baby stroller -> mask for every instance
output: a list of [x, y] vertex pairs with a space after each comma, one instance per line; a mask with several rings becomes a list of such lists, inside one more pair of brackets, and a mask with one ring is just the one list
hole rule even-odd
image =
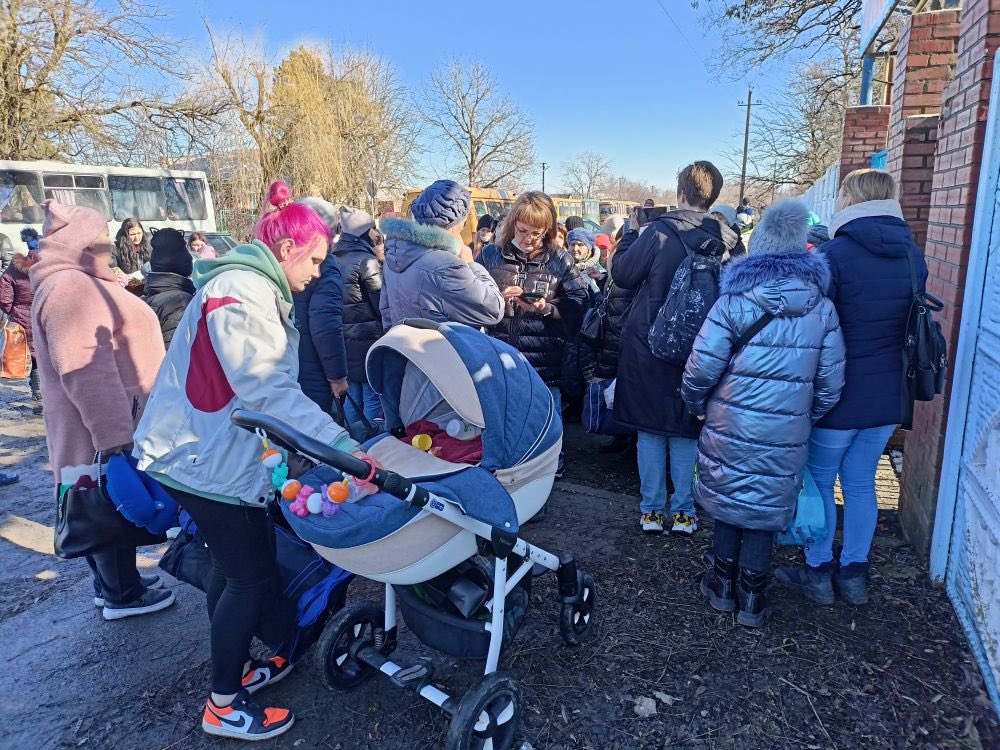
[[[368, 464], [324, 444], [267, 415], [238, 410], [232, 418], [235, 423], [322, 464], [315, 472], [337, 471], [362, 479], [370, 476], [381, 491], [326, 518], [318, 514], [300, 518], [285, 509], [291, 527], [324, 558], [357, 575], [385, 583], [385, 607], [372, 602], [352, 602], [329, 620], [317, 646], [325, 683], [335, 691], [355, 688], [377, 671], [439, 706], [451, 716], [446, 748], [511, 748], [519, 725], [521, 706], [518, 682], [496, 671], [502, 646], [514, 635], [529, 601], [523, 593], [534, 571], [557, 573], [560, 601], [560, 631], [568, 645], [587, 639], [593, 625], [594, 583], [569, 554], [551, 554], [519, 538], [519, 525], [539, 511], [551, 492], [562, 440], [561, 426], [550, 392], [521, 354], [506, 344], [465, 326], [409, 319], [391, 329], [372, 347], [367, 362], [369, 380], [404, 425], [455, 416], [482, 429], [482, 458], [478, 466], [450, 463], [387, 434], [371, 439], [364, 448], [386, 468], [372, 471]], [[424, 664], [399, 665], [389, 659], [397, 644], [397, 605], [411, 630], [423, 642], [453, 655], [485, 658], [484, 676], [463, 696], [451, 696], [431, 684], [431, 670]], [[413, 595], [413, 588], [478, 560], [476, 554], [492, 558], [483, 621], [463, 620]]]

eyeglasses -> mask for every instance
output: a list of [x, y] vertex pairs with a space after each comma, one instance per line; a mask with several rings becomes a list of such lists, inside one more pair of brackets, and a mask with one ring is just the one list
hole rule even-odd
[[540, 230], [534, 231], [529, 228], [525, 228], [516, 224], [514, 230], [517, 235], [526, 239], [535, 240], [542, 238], [545, 234], [547, 230]]

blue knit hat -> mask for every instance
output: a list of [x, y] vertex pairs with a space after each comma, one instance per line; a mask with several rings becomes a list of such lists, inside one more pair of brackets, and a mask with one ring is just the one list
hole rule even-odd
[[452, 180], [438, 180], [424, 190], [411, 204], [410, 211], [413, 218], [417, 223], [432, 225], [447, 229], [464, 222], [469, 212], [471, 198], [469, 192], [462, 186]]
[[750, 236], [749, 251], [751, 255], [806, 252], [809, 215], [809, 209], [803, 201], [798, 199], [783, 199], [770, 206], [765, 212]]
[[567, 247], [575, 241], [583, 242], [585, 244], [593, 251], [596, 239], [594, 234], [585, 228], [581, 227], [572, 230], [568, 233], [566, 242]]

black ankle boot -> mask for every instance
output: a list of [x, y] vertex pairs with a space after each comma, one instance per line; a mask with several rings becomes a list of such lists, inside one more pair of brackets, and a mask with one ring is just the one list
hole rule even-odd
[[706, 597], [711, 607], [719, 611], [732, 612], [737, 608], [736, 591], [738, 568], [735, 561], [725, 560], [715, 556], [713, 564], [704, 574], [700, 586], [700, 590]]
[[739, 624], [749, 627], [763, 627], [770, 613], [765, 593], [769, 576], [767, 571], [752, 571], [741, 567], [738, 591], [739, 609], [736, 620]]

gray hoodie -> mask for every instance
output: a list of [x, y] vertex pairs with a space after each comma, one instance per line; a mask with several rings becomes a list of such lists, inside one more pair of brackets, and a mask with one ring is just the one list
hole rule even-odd
[[453, 322], [477, 327], [494, 325], [502, 321], [504, 310], [503, 296], [487, 270], [476, 263], [467, 263], [459, 257], [462, 247], [461, 239], [443, 229], [409, 220], [390, 219], [383, 222], [382, 229], [386, 239], [386, 250], [380, 309], [385, 329], [407, 318], [424, 318], [439, 322]]

